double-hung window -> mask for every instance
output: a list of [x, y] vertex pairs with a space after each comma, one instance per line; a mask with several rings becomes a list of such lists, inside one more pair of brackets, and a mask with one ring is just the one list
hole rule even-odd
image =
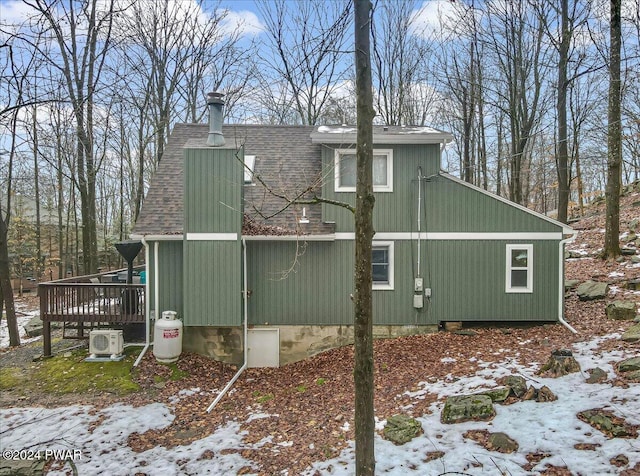
[[393, 271], [394, 251], [393, 242], [374, 242], [372, 249], [372, 266], [373, 284], [372, 288], [375, 290], [392, 290], [394, 287], [394, 269]]
[[506, 247], [506, 287], [505, 291], [508, 293], [533, 293], [533, 245], [529, 244], [508, 244]]
[[[335, 154], [335, 191], [340, 192], [354, 192], [356, 185], [356, 153], [354, 149], [336, 149]], [[393, 153], [392, 149], [373, 149], [373, 186], [374, 192], [393, 192]]]

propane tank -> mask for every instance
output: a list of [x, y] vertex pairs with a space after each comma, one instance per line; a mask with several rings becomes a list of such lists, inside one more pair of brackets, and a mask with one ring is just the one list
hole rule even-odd
[[163, 311], [161, 318], [156, 320], [154, 327], [154, 335], [153, 354], [159, 362], [166, 363], [171, 363], [177, 361], [182, 351], [182, 329], [183, 325], [181, 321], [176, 318], [177, 314], [175, 311]]

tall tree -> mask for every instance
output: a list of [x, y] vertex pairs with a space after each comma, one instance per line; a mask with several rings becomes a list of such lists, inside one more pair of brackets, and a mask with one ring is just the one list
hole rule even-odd
[[[290, 103], [297, 116], [297, 122], [307, 125], [315, 125], [320, 117], [324, 108], [340, 80], [344, 79], [345, 67], [342, 59], [350, 8], [344, 0], [310, 0], [293, 3], [283, 0], [259, 0], [258, 7], [264, 18], [267, 41], [267, 46], [273, 53], [273, 57], [265, 58], [259, 69], [265, 72], [262, 76], [263, 87], [268, 96], [275, 85], [275, 97], [281, 97], [284, 88], [284, 99], [276, 102], [286, 104]], [[280, 112], [280, 117], [287, 117], [286, 112]]]
[[373, 17], [372, 52], [372, 73], [375, 86], [375, 107], [385, 124], [392, 125], [410, 124], [423, 126], [429, 115], [433, 114], [435, 94], [435, 89], [428, 79], [434, 77], [426, 72], [424, 59], [428, 56], [429, 44], [420, 32], [415, 31], [415, 1], [399, 0], [389, 0], [377, 3]]
[[568, 217], [568, 206], [570, 189], [569, 176], [569, 153], [567, 128], [568, 124], [567, 117], [567, 106], [568, 84], [567, 71], [571, 38], [571, 33], [569, 21], [569, 11], [568, 0], [560, 0], [560, 39], [558, 47], [559, 52], [558, 61], [557, 96], [556, 106], [557, 112], [557, 151], [556, 155], [558, 184], [558, 212], [557, 219], [566, 224]]
[[606, 201], [605, 238], [603, 253], [603, 258], [614, 258], [620, 255], [619, 236], [621, 176], [622, 154], [621, 99], [621, 46], [622, 42], [621, 27], [621, 0], [610, 0], [610, 42], [609, 65], [608, 128], [607, 181], [605, 192]]
[[539, 15], [533, 15], [528, 2], [496, 2], [487, 5], [489, 42], [497, 68], [498, 77], [494, 79], [495, 93], [498, 97], [498, 107], [502, 108], [508, 121], [510, 137], [509, 176], [509, 198], [513, 201], [521, 204], [525, 202], [526, 170], [533, 136], [540, 121], [543, 84], [548, 62], [544, 45], [544, 24]]
[[12, 198], [14, 191], [14, 179], [13, 175], [18, 146], [18, 138], [17, 131], [20, 121], [19, 117], [22, 111], [43, 102], [41, 98], [32, 98], [28, 96], [30, 73], [36, 60], [34, 55], [15, 47], [18, 39], [14, 31], [6, 31], [2, 28], [1, 32], [5, 37], [5, 41], [0, 46], [0, 124], [1, 137], [7, 135], [8, 141], [3, 143], [9, 150], [0, 150], [0, 185], [0, 317], [4, 308], [6, 312], [7, 325], [9, 336], [9, 346], [20, 346], [20, 338], [14, 303], [9, 256], [9, 230], [11, 225], [12, 207]]
[[95, 129], [96, 103], [102, 74], [110, 47], [111, 31], [114, 14], [114, 0], [101, 1], [97, 0], [90, 0], [80, 3], [70, 0], [25, 0], [26, 4], [32, 7], [38, 15], [32, 26], [38, 34], [45, 32], [51, 36], [51, 40], [57, 46], [57, 50], [45, 51], [39, 48], [41, 55], [61, 76], [60, 86], [64, 89], [73, 110], [76, 130], [76, 183], [80, 197], [80, 206], [82, 218], [82, 243], [83, 269], [85, 273], [97, 272], [98, 263], [96, 208], [96, 181], [100, 164], [96, 158], [95, 141]]
[[372, 289], [372, 241], [374, 233], [373, 222], [373, 211], [375, 199], [373, 192], [373, 120], [375, 113], [373, 107], [370, 43], [372, 7], [369, 0], [355, 0], [355, 60], [357, 116], [356, 173], [355, 242], [355, 284], [354, 301], [355, 361], [354, 370], [355, 402], [356, 475], [375, 475], [374, 434], [375, 428], [374, 413], [373, 344], [372, 322], [373, 318]]

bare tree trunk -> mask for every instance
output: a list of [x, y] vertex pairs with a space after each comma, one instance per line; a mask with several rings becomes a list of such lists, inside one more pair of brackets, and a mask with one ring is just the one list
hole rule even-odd
[[[576, 175], [578, 195], [578, 201], [580, 216], [584, 216], [584, 192], [582, 175], [580, 159], [580, 155], [579, 151], [578, 144], [574, 144], [574, 157], [576, 168]], [[576, 139], [573, 139], [575, 143], [577, 140], [577, 134], [575, 134]]]
[[621, 60], [621, 0], [611, 0], [610, 5], [611, 10], [610, 23], [610, 47], [609, 70], [610, 76], [608, 106], [608, 148], [606, 196], [605, 239], [603, 253], [603, 258], [614, 258], [620, 255], [619, 236], [621, 170], [622, 157], [621, 136]]
[[[3, 299], [6, 312], [7, 325], [9, 333], [9, 346], [20, 346], [20, 340], [15, 311], [15, 307], [9, 271], [8, 240], [8, 229], [7, 224], [4, 219], [0, 216], [0, 288]], [[0, 318], [1, 316], [2, 306], [0, 306]]]
[[36, 222], [35, 230], [36, 246], [36, 258], [35, 277], [38, 283], [40, 280], [43, 268], [43, 264], [41, 244], [41, 228], [40, 205], [39, 173], [38, 154], [38, 150], [39, 144], [38, 140], [37, 119], [37, 107], [34, 105], [33, 112], [33, 148], [34, 170], [34, 186], [35, 200]]
[[557, 87], [557, 106], [558, 128], [557, 161], [558, 193], [558, 212], [557, 217], [560, 222], [566, 223], [568, 216], [568, 205], [570, 189], [569, 176], [569, 167], [567, 135], [567, 93], [568, 87], [567, 70], [569, 50], [571, 35], [569, 30], [568, 5], [568, 0], [561, 0], [561, 38], [559, 46], [559, 53]]
[[370, 51], [371, 7], [370, 0], [355, 0], [355, 53], [357, 116], [357, 143], [356, 147], [357, 167], [355, 225], [355, 303], [354, 307], [355, 355], [354, 375], [355, 393], [356, 475], [375, 475], [374, 436], [375, 432], [374, 409], [373, 346], [372, 269], [373, 210], [374, 204], [372, 169], [373, 155], [373, 105]]
[[[12, 285], [11, 286], [10, 266], [8, 248], [8, 229], [11, 217], [12, 174], [13, 170], [13, 161], [15, 153], [15, 146], [17, 121], [19, 109], [16, 109], [11, 115], [11, 143], [9, 153], [9, 157], [7, 179], [8, 186], [6, 202], [6, 211], [3, 217], [1, 206], [0, 209], [0, 292], [6, 313], [7, 325], [9, 336], [9, 346], [20, 346], [20, 339], [16, 316]], [[0, 306], [0, 317], [1, 319], [3, 306]]]

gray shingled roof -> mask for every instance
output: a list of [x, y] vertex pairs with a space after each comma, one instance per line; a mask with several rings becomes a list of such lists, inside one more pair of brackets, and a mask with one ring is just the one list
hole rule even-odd
[[[283, 208], [286, 202], [273, 194], [281, 194], [292, 197], [305, 190], [319, 179], [321, 172], [321, 145], [312, 143], [310, 136], [315, 127], [296, 126], [224, 125], [223, 131], [227, 145], [245, 146], [245, 155], [256, 155], [254, 171], [268, 185], [268, 189], [259, 184], [244, 186], [244, 211], [256, 224], [272, 226], [274, 231], [285, 229], [291, 233], [314, 234], [325, 234], [334, 232], [334, 225], [321, 222], [321, 210], [319, 205], [305, 206], [309, 224], [297, 225], [303, 206], [295, 205], [267, 220], [262, 216], [270, 216]], [[208, 124], [176, 124], [149, 189], [133, 231], [133, 235], [167, 235], [183, 233], [183, 145], [194, 140], [207, 141]], [[269, 230], [258, 225], [257, 229]]]
[[[228, 145], [239, 147], [244, 146], [244, 154], [256, 156], [254, 174], [262, 179], [263, 183], [254, 180], [254, 185], [244, 185], [244, 205], [245, 223], [243, 234], [329, 234], [334, 232], [334, 225], [322, 222], [320, 204], [304, 205], [309, 224], [299, 224], [303, 205], [287, 206], [288, 199], [320, 195], [322, 181], [333, 178], [331, 171], [322, 171], [321, 150], [322, 144], [354, 144], [356, 139], [355, 126], [319, 126], [224, 125], [222, 131]], [[208, 124], [177, 124], [170, 137], [133, 231], [133, 235], [170, 235], [183, 233], [183, 148], [185, 144], [206, 143]], [[401, 126], [374, 126], [374, 143], [439, 143], [451, 141], [452, 135], [429, 127]]]

